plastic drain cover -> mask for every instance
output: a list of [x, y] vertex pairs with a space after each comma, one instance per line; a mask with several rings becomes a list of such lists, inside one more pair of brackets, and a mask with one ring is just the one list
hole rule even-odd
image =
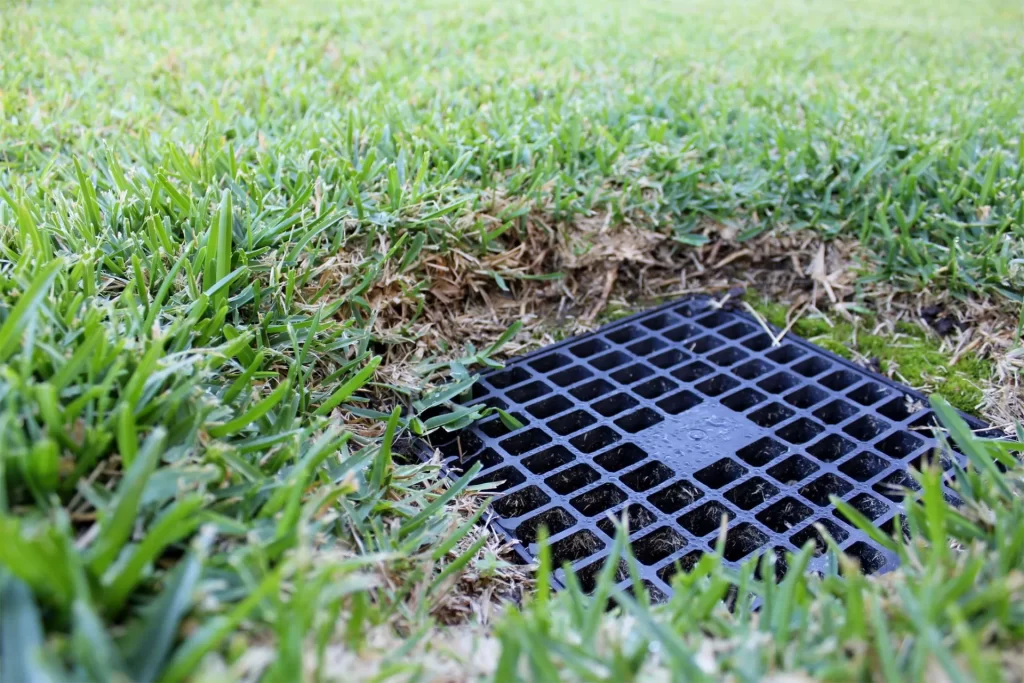
[[[461, 475], [478, 461], [484, 466], [475, 483], [493, 482], [499, 494], [492, 506], [498, 531], [520, 541], [523, 560], [534, 559], [540, 526], [548, 527], [554, 564], [571, 563], [585, 589], [591, 590], [612, 546], [615, 519], [628, 508], [632, 547], [651, 595], [660, 600], [671, 594], [671, 578], [678, 570], [689, 568], [715, 545], [723, 515], [729, 519], [724, 556], [729, 564], [771, 551], [778, 552], [777, 572], [785, 572], [782, 551], [797, 551], [811, 539], [820, 557], [826, 547], [814, 525], [821, 524], [866, 573], [881, 573], [896, 567], [896, 557], [853, 527], [828, 501], [831, 494], [840, 497], [884, 529], [891, 527], [906, 488], [916, 486], [906, 470], [934, 452], [936, 420], [924, 396], [789, 334], [777, 346], [756, 320], [743, 313], [716, 308], [708, 298], [691, 298], [658, 308], [511, 361], [506, 368], [483, 375], [469, 401], [504, 408], [524, 425], [513, 432], [496, 416], [457, 434], [432, 434], [429, 455], [436, 446], [453, 475]], [[624, 566], [618, 577], [624, 589], [631, 582]], [[967, 417], [974, 428], [985, 426]]]

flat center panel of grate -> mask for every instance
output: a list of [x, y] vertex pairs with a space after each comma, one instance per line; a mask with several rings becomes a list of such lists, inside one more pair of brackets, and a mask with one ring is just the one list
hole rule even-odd
[[[729, 520], [724, 559], [731, 564], [765, 552], [778, 552], [778, 572], [785, 572], [782, 554], [814, 540], [820, 557], [826, 547], [815, 525], [822, 525], [847, 553], [857, 558], [867, 574], [894, 569], [895, 557], [851, 525], [828, 501], [832, 494], [843, 499], [884, 529], [890, 527], [906, 490], [916, 485], [906, 471], [934, 451], [936, 420], [924, 396], [791, 335], [777, 345], [758, 323], [744, 313], [716, 309], [708, 298], [696, 297], [657, 308], [511, 361], [506, 368], [482, 376], [469, 401], [507, 409], [524, 425], [512, 431], [496, 416], [457, 434], [433, 435], [427, 452], [437, 448], [455, 476], [479, 462], [483, 468], [475, 483], [492, 483], [499, 494], [493, 505], [498, 530], [520, 541], [523, 559], [535, 557], [538, 529], [547, 526], [555, 564], [571, 563], [585, 589], [592, 587], [612, 546], [615, 519], [628, 510], [632, 547], [652, 596], [662, 599], [671, 593], [671, 577], [714, 547], [723, 515]], [[626, 588], [630, 580], [624, 569], [618, 577]], [[967, 417], [976, 429], [985, 426]]]

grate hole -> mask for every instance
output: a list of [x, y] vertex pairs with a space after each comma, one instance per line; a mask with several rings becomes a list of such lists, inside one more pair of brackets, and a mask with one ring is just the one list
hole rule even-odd
[[[628, 531], [633, 532], [642, 529], [654, 523], [657, 519], [654, 514], [642, 506], [631, 502], [626, 508]], [[607, 516], [597, 522], [597, 527], [608, 536], [614, 538], [616, 533], [616, 524], [621, 518], [621, 512], [613, 515], [614, 519]]]
[[646, 332], [634, 326], [627, 326], [618, 329], [605, 335], [607, 339], [618, 344], [624, 344], [628, 342], [644, 336]]
[[521, 404], [527, 403], [546, 394], [553, 390], [545, 383], [540, 381], [534, 381], [506, 393], [511, 400]]
[[486, 382], [493, 387], [499, 389], [504, 389], [508, 387], [524, 381], [531, 377], [530, 373], [519, 365], [514, 367], [495, 373], [486, 376]]
[[907, 471], [901, 470], [889, 475], [872, 487], [878, 493], [893, 501], [898, 502], [902, 501], [907, 494], [907, 490], [914, 491], [920, 490], [920, 485]]
[[737, 454], [740, 458], [752, 466], [759, 467], [763, 466], [788, 450], [787, 446], [776, 441], [768, 437], [765, 437], [753, 443], [740, 449]]
[[[649, 579], [643, 579], [641, 582], [642, 589], [647, 595], [651, 604], [658, 604], [667, 601], [668, 597], [656, 586]], [[634, 586], [631, 584], [626, 586], [623, 592], [627, 594], [635, 600], [640, 600], [637, 596]], [[614, 602], [614, 597], [611, 601]]]
[[772, 337], [766, 334], [761, 334], [743, 342], [743, 345], [753, 351], [760, 352], [773, 346], [774, 345], [774, 341]]
[[906, 419], [920, 411], [924, 408], [923, 404], [919, 401], [908, 395], [902, 395], [880, 407], [877, 411], [885, 417], [898, 422]]
[[848, 394], [849, 398], [863, 405], [871, 405], [877, 402], [891, 393], [890, 391], [879, 384], [872, 382], [868, 382]]
[[516, 529], [515, 534], [523, 543], [528, 544], [536, 542], [540, 527], [545, 525], [550, 536], [556, 535], [572, 527], [576, 522], [575, 518], [565, 509], [558, 507], [543, 512], [521, 523]]
[[730, 490], [724, 495], [728, 500], [738, 507], [744, 510], [750, 510], [769, 500], [779, 493], [779, 489], [772, 483], [760, 477], [753, 477]]
[[639, 341], [627, 347], [629, 351], [638, 356], [645, 356], [666, 347], [666, 343], [655, 337], [649, 337], [649, 338]]
[[873, 574], [884, 567], [886, 563], [885, 555], [876, 548], [862, 541], [858, 541], [844, 550], [845, 554], [858, 560], [862, 572], [867, 575]]
[[858, 409], [842, 400], [836, 400], [814, 411], [813, 415], [827, 424], [838, 424], [858, 413]]
[[499, 516], [509, 519], [520, 517], [550, 502], [550, 497], [534, 484], [521, 490], [503, 497], [493, 503], [492, 508]]
[[694, 475], [697, 480], [711, 488], [720, 488], [737, 479], [747, 472], [746, 468], [737, 462], [729, 458], [724, 458], [702, 469]]
[[[851, 506], [862, 514], [868, 519], [872, 521], [880, 517], [889, 511], [889, 505], [866, 493], [860, 493], [847, 501]], [[848, 519], [837, 509], [833, 514], [844, 521], [852, 525], [852, 521]]]
[[660, 414], [649, 408], [643, 408], [616, 420], [615, 424], [627, 432], [634, 433], [644, 430], [657, 424], [665, 419]]
[[627, 500], [627, 495], [615, 486], [609, 483], [605, 483], [572, 499], [570, 503], [582, 514], [586, 516], [592, 516], [609, 509]]
[[[606, 557], [591, 564], [575, 573], [581, 588], [587, 595], [591, 594], [596, 590], [599, 579], [609, 558]], [[623, 581], [629, 578], [629, 570], [627, 562], [620, 558], [614, 580], [617, 583]]]
[[697, 385], [696, 389], [709, 396], [717, 396], [725, 392], [736, 388], [740, 383], [736, 380], [724, 374], [719, 374]]
[[887, 423], [871, 415], [866, 415], [843, 428], [845, 432], [858, 439], [864, 441], [869, 441], [885, 431], [889, 426]]
[[787, 364], [806, 354], [806, 351], [794, 345], [788, 344], [766, 354], [769, 359], [780, 364]]
[[612, 384], [602, 379], [597, 379], [570, 390], [571, 394], [578, 399], [584, 401], [589, 401], [599, 397], [611, 391], [615, 388]]
[[772, 505], [758, 514], [757, 519], [768, 528], [778, 533], [787, 533], [813, 514], [812, 509], [792, 497], [786, 497]]
[[898, 459], [908, 456], [919, 448], [925, 441], [906, 432], [896, 432], [887, 437], [875, 445], [878, 450], [885, 454]]
[[729, 519], [733, 518], [732, 512], [716, 501], [710, 501], [684, 515], [678, 520], [681, 525], [696, 536], [704, 536], [720, 527], [723, 515]]
[[550, 380], [559, 386], [567, 386], [574, 384], [590, 377], [593, 375], [592, 371], [582, 366], [573, 366], [548, 377]]
[[698, 549], [685, 555], [678, 560], [665, 566], [657, 573], [659, 578], [667, 584], [671, 585], [672, 579], [676, 574], [683, 573], [689, 573], [696, 567], [704, 553]]
[[760, 580], [765, 581], [762, 571], [763, 563], [769, 561], [763, 557], [770, 554], [774, 555], [775, 562], [774, 567], [774, 577], [775, 583], [781, 582], [788, 571], [788, 561], [786, 557], [786, 549], [782, 547], [777, 546], [765, 552], [762, 557], [757, 560], [755, 572], [755, 576]]
[[806, 449], [807, 451], [817, 459], [824, 462], [833, 462], [845, 456], [856, 448], [856, 444], [845, 439], [838, 435], [830, 434]]
[[573, 563], [591, 555], [605, 547], [604, 543], [590, 530], [581, 530], [559, 541], [551, 546], [551, 555], [556, 566], [566, 563]]
[[542, 373], [547, 373], [558, 368], [571, 364], [571, 360], [562, 354], [554, 353], [542, 357], [532, 361], [528, 364], [535, 370]]
[[664, 369], [673, 367], [690, 358], [690, 355], [676, 349], [671, 349], [650, 359], [650, 362], [657, 367]]
[[485, 406], [498, 409], [507, 410], [509, 405], [501, 399], [492, 396], [480, 402], [480, 404]]
[[633, 408], [640, 404], [638, 401], [627, 394], [621, 392], [596, 402], [593, 406], [594, 410], [604, 416], [608, 417]]
[[545, 482], [552, 490], [559, 494], [566, 494], [588, 485], [600, 479], [600, 474], [588, 465], [581, 463], [547, 478]]
[[460, 476], [470, 469], [478, 462], [481, 464], [481, 470], [486, 470], [503, 462], [501, 456], [491, 449], [489, 447], [477, 455], [463, 462], [456, 463], [451, 466], [452, 471]]
[[783, 484], [791, 486], [796, 484], [817, 471], [820, 467], [805, 457], [799, 455], [795, 455], [778, 464], [767, 470], [768, 474]]
[[674, 476], [673, 470], [661, 463], [652, 461], [620, 477], [622, 482], [635, 491], [646, 491], [667, 481]]
[[631, 384], [639, 380], [650, 376], [654, 371], [649, 367], [642, 363], [636, 363], [627, 367], [617, 371], [611, 375], [612, 379], [623, 384]]
[[698, 320], [697, 322], [705, 327], [712, 328], [718, 327], [732, 320], [732, 317], [720, 310], [718, 310]]
[[742, 338], [756, 331], [755, 327], [742, 323], [736, 323], [719, 332], [721, 335], [733, 340]]
[[801, 388], [785, 396], [784, 400], [788, 403], [800, 409], [806, 409], [824, 400], [830, 394], [815, 386], [809, 385]]
[[633, 391], [644, 398], [653, 399], [661, 395], [678, 387], [678, 384], [664, 377], [656, 377], [634, 388]]
[[[499, 416], [481, 425], [480, 430], [492, 439], [497, 439], [518, 430], [510, 429]], [[519, 421], [524, 427], [530, 423], [522, 414], [518, 413], [512, 413], [512, 417]]]
[[876, 455], [869, 453], [862, 453], [843, 464], [840, 468], [840, 470], [857, 481], [866, 481], [872, 478], [887, 468], [890, 463], [886, 460]]
[[591, 365], [600, 370], [606, 371], [628, 362], [631, 358], [629, 355], [621, 351], [613, 351], [597, 358], [588, 361]]
[[759, 382], [758, 386], [769, 393], [780, 394], [798, 385], [801, 381], [792, 375], [784, 372], [779, 372]]
[[552, 470], [567, 464], [575, 460], [575, 456], [563, 446], [556, 445], [529, 457], [523, 460], [523, 465], [530, 471], [535, 474], [541, 474]]
[[664, 513], [673, 513], [689, 505], [705, 495], [702, 491], [687, 481], [679, 481], [647, 497], [648, 501]]
[[483, 447], [483, 443], [478, 436], [470, 432], [462, 432], [453, 440], [439, 447], [439, 449], [446, 458], [457, 457], [460, 459], [464, 459], [480, 451]]
[[840, 391], [861, 380], [863, 376], [850, 370], [843, 369], [829, 375], [817, 381], [824, 386], [835, 391]]
[[744, 379], [750, 380], [760, 376], [772, 369], [770, 365], [764, 361], [759, 359], [755, 359], [733, 369], [733, 373]]
[[785, 440], [797, 444], [804, 443], [814, 438], [819, 434], [824, 431], [824, 427], [809, 419], [805, 418], [800, 418], [782, 428], [776, 431], [776, 434]]
[[591, 453], [610, 445], [620, 440], [622, 436], [607, 426], [602, 426], [595, 429], [572, 438], [570, 442], [573, 447], [585, 453]]
[[633, 543], [633, 553], [637, 560], [646, 565], [652, 565], [657, 563], [676, 552], [687, 545], [687, 541], [683, 536], [666, 526], [654, 531]]
[[686, 390], [682, 390], [657, 402], [658, 407], [669, 414], [676, 415], [686, 411], [703, 402], [703, 400], [695, 394]]
[[515, 435], [505, 439], [499, 443], [503, 450], [512, 455], [520, 455], [545, 445], [551, 441], [551, 437], [540, 429], [533, 428], [527, 431], [518, 433]]
[[914, 432], [928, 438], [936, 439], [941, 429], [933, 413], [928, 413], [913, 422], [910, 427]]
[[710, 335], [708, 335], [692, 343], [688, 348], [694, 352], [703, 355], [724, 344], [722, 340]]
[[833, 367], [832, 363], [819, 356], [812, 356], [792, 366], [793, 370], [807, 377], [814, 377]]
[[727, 397], [721, 401], [723, 405], [737, 412], [743, 412], [757, 404], [763, 402], [766, 397], [758, 391], [749, 389], [743, 389]]
[[599, 338], [593, 338], [575, 345], [569, 349], [576, 357], [585, 358], [595, 355], [612, 347], [607, 342]]
[[701, 333], [703, 331], [689, 324], [684, 324], [662, 333], [663, 336], [672, 341], [676, 342], [680, 342], [693, 337]]
[[598, 419], [583, 410], [578, 410], [558, 418], [548, 423], [550, 429], [560, 435], [565, 436], [590, 426], [597, 422]]
[[544, 419], [565, 411], [574, 406], [573, 402], [561, 395], [557, 395], [542, 400], [527, 406], [526, 410], [535, 417]]
[[742, 523], [728, 530], [723, 554], [726, 560], [736, 562], [765, 545], [769, 539], [767, 535], [752, 524]]
[[727, 366], [732, 365], [747, 357], [749, 355], [734, 347], [729, 347], [721, 351], [710, 356], [710, 360], [720, 366]]
[[836, 522], [828, 519], [822, 519], [792, 536], [791, 540], [796, 547], [801, 548], [809, 541], [813, 541], [815, 545], [815, 555], [819, 556], [827, 552], [828, 547], [824, 537], [817, 527], [819, 525], [824, 528], [825, 533], [837, 543], [841, 544], [848, 538], [849, 532]]
[[632, 443], [627, 442], [595, 457], [594, 461], [603, 468], [611, 472], [615, 472], [641, 461], [647, 457], [647, 453]]
[[757, 410], [747, 416], [751, 421], [760, 426], [765, 427], [771, 427], [793, 416], [796, 412], [780, 403], [772, 403]]
[[847, 493], [853, 488], [851, 484], [843, 479], [832, 473], [827, 473], [800, 489], [800, 494], [807, 499], [820, 506], [824, 506], [829, 504], [829, 496], [833, 495], [841, 497]]
[[685, 382], [693, 382], [713, 372], [713, 368], [704, 363], [699, 361], [694, 362], [670, 373], [675, 377]]
[[652, 316], [642, 321], [642, 324], [649, 329], [656, 330], [662, 329], [677, 322], [678, 318], [668, 312], [664, 312], [657, 315]]

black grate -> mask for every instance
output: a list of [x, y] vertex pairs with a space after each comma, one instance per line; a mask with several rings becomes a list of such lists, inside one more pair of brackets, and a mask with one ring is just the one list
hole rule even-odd
[[914, 483], [905, 471], [935, 448], [934, 419], [924, 396], [789, 335], [778, 346], [755, 320], [743, 313], [718, 309], [705, 297], [667, 305], [514, 360], [504, 369], [482, 376], [470, 400], [510, 410], [525, 426], [512, 432], [496, 416], [458, 434], [432, 437], [453, 474], [459, 475], [479, 461], [484, 467], [476, 483], [493, 482], [501, 495], [493, 505], [498, 530], [521, 541], [524, 560], [535, 557], [538, 528], [547, 525], [555, 564], [571, 563], [585, 586], [592, 583], [611, 548], [614, 529], [610, 516], [619, 517], [628, 505], [632, 546], [652, 595], [669, 595], [672, 574], [689, 567], [714, 546], [723, 515], [730, 521], [724, 558], [733, 563], [770, 551], [795, 550], [812, 539], [823, 555], [825, 547], [814, 525], [822, 524], [846, 552], [858, 558], [868, 574], [893, 569], [896, 558], [853, 527], [829, 503], [829, 495], [839, 496], [884, 529], [899, 509], [903, 490]]

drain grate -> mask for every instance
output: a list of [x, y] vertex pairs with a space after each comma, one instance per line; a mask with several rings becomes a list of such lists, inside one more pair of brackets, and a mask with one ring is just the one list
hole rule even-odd
[[[524, 426], [511, 432], [497, 416], [458, 433], [431, 437], [453, 474], [460, 475], [478, 461], [484, 467], [475, 483], [493, 482], [500, 495], [493, 504], [497, 529], [520, 542], [523, 560], [535, 557], [538, 529], [547, 526], [555, 564], [571, 563], [585, 587], [593, 583], [611, 548], [616, 518], [628, 507], [632, 546], [646, 584], [655, 598], [669, 596], [672, 575], [691, 566], [715, 544], [722, 516], [730, 520], [724, 558], [732, 564], [765, 552], [795, 551], [811, 539], [822, 555], [826, 548], [814, 524], [820, 524], [869, 574], [893, 569], [896, 558], [854, 527], [829, 503], [829, 495], [839, 496], [884, 529], [892, 525], [905, 488], [915, 484], [906, 471], [935, 449], [935, 419], [924, 396], [789, 335], [779, 345], [747, 314], [714, 308], [708, 298], [692, 298], [625, 319], [594, 332], [513, 360], [506, 368], [482, 376], [469, 400], [512, 412]], [[620, 572], [624, 588], [629, 581], [627, 572]], [[973, 427], [985, 426], [968, 417]]]

